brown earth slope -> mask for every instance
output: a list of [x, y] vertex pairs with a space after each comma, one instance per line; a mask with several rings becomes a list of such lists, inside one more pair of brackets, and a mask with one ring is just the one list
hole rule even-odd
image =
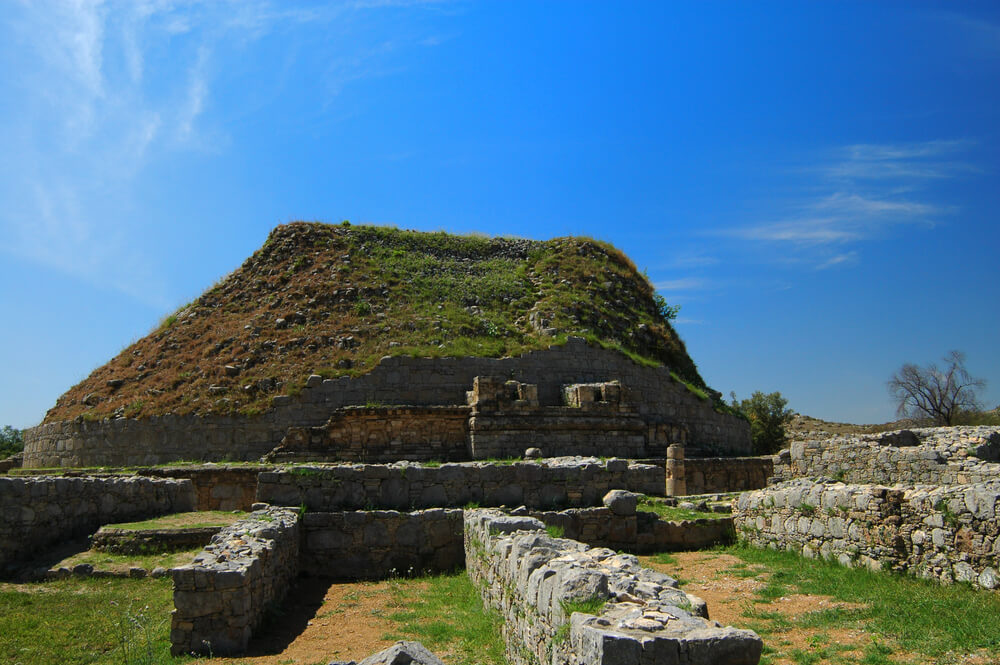
[[43, 422], [80, 418], [139, 417], [172, 413], [257, 414], [267, 409], [274, 394], [296, 394], [311, 373], [330, 377], [367, 373], [386, 355], [502, 357], [548, 346], [574, 334], [625, 352], [640, 362], [665, 365], [694, 389], [710, 393], [669, 321], [666, 305], [628, 258], [610, 245], [581, 237], [537, 241], [412, 232], [383, 227], [295, 223], [276, 227], [263, 246], [232, 273], [61, 396]]

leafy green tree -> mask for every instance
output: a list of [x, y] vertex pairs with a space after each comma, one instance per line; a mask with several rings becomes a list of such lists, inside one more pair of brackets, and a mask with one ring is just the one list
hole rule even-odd
[[21, 430], [6, 425], [0, 429], [0, 459], [2, 459], [20, 452], [23, 450], [23, 435]]
[[750, 398], [738, 402], [735, 393], [731, 393], [732, 407], [741, 413], [750, 422], [753, 453], [762, 455], [776, 452], [784, 446], [787, 440], [786, 426], [792, 417], [792, 411], [786, 408], [788, 401], [778, 392], [766, 394], [756, 390]]

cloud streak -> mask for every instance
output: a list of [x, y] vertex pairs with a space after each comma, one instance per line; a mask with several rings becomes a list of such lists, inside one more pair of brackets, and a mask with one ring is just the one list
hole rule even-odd
[[[337, 62], [336, 84], [326, 95], [338, 95], [345, 84], [389, 70], [378, 61], [390, 52], [331, 38], [331, 33], [355, 28], [363, 16], [396, 10], [397, 3], [338, 3], [313, 7], [263, 0], [137, 0], [127, 3], [69, 0], [62, 2], [16, 2], [0, 26], [0, 47], [14, 74], [0, 80], [0, 96], [20, 103], [0, 109], [0, 137], [8, 153], [18, 157], [0, 164], [0, 196], [7, 204], [0, 211], [0, 251], [40, 264], [82, 280], [121, 291], [159, 309], [168, 301], [166, 279], [157, 275], [155, 258], [147, 253], [145, 237], [154, 221], [125, 211], [142, 208], [134, 199], [145, 170], [179, 152], [214, 152], [227, 143], [225, 127], [244, 108], [227, 104], [232, 94], [231, 65], [251, 52], [261, 39], [288, 32], [297, 37], [287, 39], [289, 58], [302, 57], [293, 46], [299, 36], [321, 35], [324, 52], [307, 56]], [[380, 25], [374, 21], [358, 30], [367, 39]]]
[[774, 218], [743, 226], [725, 228], [714, 235], [759, 243], [764, 247], [773, 247], [782, 262], [807, 263], [820, 270], [853, 264], [861, 259], [857, 247], [867, 240], [890, 232], [893, 227], [918, 225], [933, 227], [941, 217], [954, 213], [956, 208], [932, 202], [925, 192], [927, 182], [948, 178], [975, 171], [975, 167], [959, 158], [973, 143], [963, 140], [939, 140], [919, 143], [882, 144], [854, 144], [838, 148], [823, 164], [804, 171], [815, 175], [809, 189], [818, 193], [806, 198], [786, 203], [782, 212]]

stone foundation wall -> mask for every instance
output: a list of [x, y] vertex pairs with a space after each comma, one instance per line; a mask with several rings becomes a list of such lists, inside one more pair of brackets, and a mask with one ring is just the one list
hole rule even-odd
[[892, 488], [876, 485], [848, 485], [828, 480], [800, 480], [786, 482], [740, 496], [735, 505], [734, 522], [739, 537], [758, 547], [773, 547], [799, 552], [805, 556], [833, 559], [844, 565], [899, 571], [944, 582], [965, 581], [987, 588], [1000, 587], [1000, 523], [997, 518], [997, 505], [1000, 500], [1000, 482], [963, 486]]
[[50, 476], [71, 478], [84, 477], [107, 478], [120, 478], [136, 476], [159, 478], [190, 479], [195, 492], [195, 510], [201, 511], [216, 510], [229, 511], [234, 510], [249, 511], [256, 498], [257, 477], [260, 472], [274, 469], [272, 465], [222, 466], [209, 464], [201, 466], [131, 468], [118, 471], [97, 472], [90, 470], [74, 470], [70, 469], [55, 471], [26, 469], [17, 471], [18, 477], [43, 477]]
[[414, 358], [402, 356], [384, 358], [370, 373], [356, 378], [344, 377], [329, 381], [314, 376], [299, 396], [276, 396], [269, 411], [257, 417], [173, 416], [89, 422], [78, 420], [42, 425], [25, 431], [25, 467], [154, 465], [182, 459], [253, 461], [278, 446], [290, 427], [321, 427], [339, 407], [371, 403], [421, 406], [466, 404], [466, 393], [476, 376], [503, 376], [538, 385], [539, 406], [561, 406], [563, 385], [617, 380], [633, 392], [638, 415], [654, 430], [661, 424], [683, 424], [687, 429], [688, 445], [726, 455], [746, 455], [750, 450], [749, 425], [742, 419], [715, 412], [710, 401], [701, 399], [670, 377], [669, 369], [640, 366], [620, 353], [590, 346], [581, 339], [572, 339], [564, 345], [511, 358]]
[[664, 521], [654, 513], [641, 511], [623, 515], [615, 513], [607, 508], [585, 508], [560, 511], [530, 512], [531, 517], [541, 520], [547, 527], [556, 527], [562, 530], [562, 537], [582, 542], [592, 547], [605, 547], [634, 554], [641, 554], [657, 552], [703, 549], [733, 542], [733, 524], [731, 518]]
[[143, 519], [175, 512], [194, 510], [194, 494], [191, 481], [141, 478], [30, 478], [0, 477], [0, 571], [8, 564], [24, 559], [48, 545], [93, 533], [103, 524]]
[[[494, 510], [468, 510], [465, 515], [465, 545], [467, 573], [483, 597], [484, 605], [503, 613], [507, 661], [513, 665], [544, 663], [554, 665], [624, 665], [654, 663], [682, 663], [686, 665], [756, 665], [762, 651], [762, 640], [750, 631], [719, 627], [706, 619], [707, 611], [703, 601], [680, 590], [675, 579], [641, 567], [633, 555], [617, 554], [606, 548], [592, 549], [577, 541], [548, 537], [541, 522], [529, 517], [511, 517]], [[573, 611], [572, 602], [594, 601], [589, 613]]]
[[432, 509], [405, 513], [390, 511], [363, 511], [328, 513], [306, 512], [302, 519], [303, 545], [301, 555], [301, 570], [307, 574], [351, 580], [362, 579], [383, 579], [387, 577], [452, 571], [464, 565], [462, 509]]
[[601, 499], [610, 489], [624, 489], [647, 494], [662, 495], [664, 490], [664, 473], [660, 467], [612, 459], [604, 461], [575, 458], [559, 458], [502, 465], [479, 463], [452, 463], [430, 468], [412, 464], [377, 465], [305, 466], [283, 471], [263, 472], [258, 477], [258, 501], [277, 505], [294, 506], [306, 505], [309, 511], [328, 512], [377, 508], [403, 510], [438, 507], [461, 507], [473, 503], [485, 506], [526, 506], [543, 509], [601, 505]]
[[339, 411], [322, 427], [290, 429], [278, 448], [268, 454], [267, 460], [277, 462], [300, 461], [340, 461], [370, 463], [388, 463], [403, 460], [420, 460], [459, 461], [469, 459], [467, 440], [469, 407], [349, 407]]
[[172, 569], [175, 609], [172, 615], [170, 639], [172, 656], [193, 653], [220, 655], [238, 654], [244, 651], [252, 634], [270, 608], [281, 600], [298, 572], [300, 532], [297, 513], [289, 509], [268, 508], [254, 513], [222, 530], [191, 564]]
[[148, 530], [118, 529], [103, 527], [91, 537], [91, 549], [119, 554], [147, 554], [152, 552], [175, 551], [206, 546], [222, 527], [204, 527]]
[[774, 456], [723, 458], [689, 458], [684, 459], [686, 483], [686, 493], [690, 495], [745, 491], [763, 488], [767, 485], [767, 481], [774, 473]]
[[857, 484], [912, 485], [920, 484], [949, 485], [987, 482], [1000, 477], [1000, 427], [973, 426], [966, 427], [922, 428], [867, 435], [836, 437], [825, 440], [793, 442], [783, 464], [775, 465], [775, 476], [779, 480], [801, 477], [823, 476]]

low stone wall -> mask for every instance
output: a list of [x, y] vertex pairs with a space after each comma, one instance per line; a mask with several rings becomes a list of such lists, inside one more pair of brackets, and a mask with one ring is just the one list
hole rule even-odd
[[636, 554], [658, 552], [702, 549], [733, 541], [733, 526], [731, 518], [666, 521], [659, 518], [655, 513], [640, 511], [629, 514], [617, 514], [608, 508], [585, 508], [560, 511], [530, 512], [531, 516], [540, 520], [547, 526], [556, 527], [562, 530], [562, 537], [583, 542], [593, 547], [604, 547]]
[[922, 428], [866, 435], [844, 436], [821, 440], [793, 442], [788, 453], [774, 469], [777, 481], [800, 477], [829, 477], [851, 483], [865, 484], [904, 485], [930, 484], [935, 485], [954, 485], [987, 482], [1000, 477], [1000, 426], [970, 426], [964, 427]]
[[276, 505], [295, 506], [306, 505], [309, 511], [326, 512], [377, 508], [403, 510], [437, 507], [461, 507], [473, 503], [485, 506], [526, 506], [542, 509], [601, 505], [601, 499], [610, 489], [624, 489], [646, 494], [662, 495], [664, 490], [664, 470], [655, 466], [612, 459], [551, 458], [535, 462], [520, 462], [508, 465], [481, 463], [449, 463], [433, 468], [413, 464], [373, 465], [303, 466], [287, 470], [261, 473], [258, 480], [258, 501]]
[[234, 510], [249, 511], [256, 498], [258, 473], [274, 469], [269, 465], [231, 466], [219, 465], [206, 465], [206, 466], [171, 468], [152, 468], [135, 470], [136, 474], [154, 477], [177, 478], [190, 478], [196, 493], [196, 511], [230, 511]]
[[191, 481], [142, 478], [25, 478], [0, 476], [0, 571], [8, 564], [28, 557], [48, 545], [93, 533], [103, 524], [135, 520], [194, 509], [194, 495]]
[[301, 569], [306, 574], [351, 580], [362, 579], [383, 579], [394, 575], [405, 576], [416, 574], [447, 572], [462, 567], [464, 563], [462, 509], [432, 509], [405, 513], [394, 511], [360, 511], [329, 513], [306, 512], [301, 521], [302, 536]]
[[255, 501], [257, 486], [257, 477], [260, 472], [274, 469], [274, 465], [218, 465], [211, 463], [205, 465], [170, 467], [141, 467], [117, 470], [111, 469], [103, 471], [63, 469], [57, 471], [26, 469], [18, 470], [15, 474], [21, 477], [41, 477], [45, 476], [115, 478], [138, 476], [157, 478], [191, 479], [196, 496], [195, 510], [202, 511], [218, 510], [227, 511], [236, 510], [249, 511]]
[[370, 407], [361, 406], [341, 408], [324, 426], [309, 428], [291, 428], [278, 447], [266, 456], [267, 461], [283, 462], [296, 461], [340, 461], [370, 463], [389, 463], [401, 460], [421, 461], [425, 460], [458, 461], [469, 459], [467, 440], [467, 428], [470, 409], [466, 407], [427, 406], [423, 407]]
[[222, 527], [198, 527], [174, 529], [154, 529], [140, 530], [102, 527], [91, 538], [91, 549], [121, 554], [143, 554], [155, 552], [184, 550], [207, 545]]
[[688, 445], [724, 455], [747, 455], [750, 451], [749, 427], [745, 420], [715, 411], [710, 400], [702, 400], [670, 376], [669, 368], [640, 366], [621, 353], [591, 346], [581, 339], [572, 337], [566, 344], [512, 358], [415, 358], [404, 356], [386, 357], [367, 375], [326, 380], [318, 376], [311, 378], [299, 396], [275, 396], [270, 410], [256, 417], [168, 415], [137, 420], [127, 418], [91, 422], [79, 419], [42, 425], [25, 430], [24, 466], [29, 467], [131, 466], [154, 465], [178, 460], [255, 461], [277, 446], [291, 427], [319, 427], [340, 407], [373, 403], [392, 405], [441, 406], [466, 404], [466, 394], [476, 376], [502, 376], [537, 385], [540, 406], [561, 406], [563, 385], [618, 380], [633, 391], [636, 410], [652, 431], [664, 426], [684, 425]]
[[684, 460], [686, 481], [686, 494], [693, 495], [744, 491], [764, 488], [767, 484], [767, 480], [774, 474], [774, 456], [762, 456], [760, 457], [714, 458], [688, 458]]
[[[494, 510], [468, 510], [465, 515], [465, 549], [468, 575], [483, 597], [484, 605], [503, 613], [507, 661], [513, 665], [544, 663], [554, 665], [624, 665], [654, 663], [675, 663], [687, 665], [756, 665], [763, 647], [760, 638], [751, 631], [720, 627], [706, 619], [707, 611], [703, 601], [680, 590], [675, 579], [640, 566], [633, 555], [617, 554], [606, 548], [593, 549], [573, 540], [552, 538], [545, 534], [543, 523], [529, 517], [511, 517]], [[590, 602], [586, 612], [574, 610], [573, 603]]]
[[789, 481], [740, 496], [735, 505], [734, 524], [739, 537], [758, 547], [770, 547], [799, 552], [805, 556], [833, 559], [844, 565], [899, 571], [944, 582], [965, 581], [991, 589], [1000, 585], [1000, 524], [997, 517], [997, 505], [1000, 500], [1000, 482], [963, 486], [892, 488], [876, 485], [847, 485], [826, 479], [812, 480], [801, 479]]
[[193, 653], [223, 655], [239, 654], [245, 650], [252, 633], [270, 608], [281, 600], [298, 572], [300, 535], [298, 515], [293, 511], [281, 508], [268, 508], [253, 513], [219, 532], [191, 564], [170, 570], [174, 585], [174, 606], [170, 635], [172, 656]]

